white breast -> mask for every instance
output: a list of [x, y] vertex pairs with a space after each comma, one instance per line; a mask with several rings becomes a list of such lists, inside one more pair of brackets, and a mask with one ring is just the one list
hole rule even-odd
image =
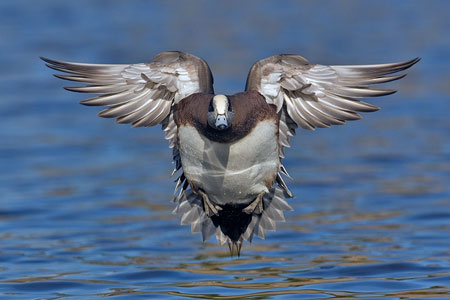
[[210, 199], [217, 204], [236, 203], [249, 203], [262, 191], [269, 192], [265, 182], [272, 181], [279, 167], [277, 132], [277, 125], [272, 121], [267, 120], [259, 123], [247, 136], [235, 142], [229, 143], [220, 143], [211, 141], [199, 133], [193, 126], [180, 126], [178, 132], [181, 160], [184, 173], [187, 179], [206, 192]]

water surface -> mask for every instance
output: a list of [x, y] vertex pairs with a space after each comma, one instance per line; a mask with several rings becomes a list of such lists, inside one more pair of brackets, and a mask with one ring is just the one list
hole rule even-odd
[[[389, 1], [341, 1], [287, 2], [269, 1], [213, 4], [201, 1], [184, 2], [172, 1], [47, 1], [2, 1], [0, 5], [1, 90], [0, 113], [0, 298], [37, 299], [175, 299], [190, 298], [213, 299], [425, 299], [450, 298], [450, 112], [449, 97], [450, 1], [404, 1], [393, 4]], [[282, 52], [300, 53], [312, 61], [327, 64], [378, 63], [422, 57], [422, 61], [411, 70], [409, 77], [387, 86], [401, 90], [396, 95], [371, 100], [383, 110], [365, 115], [363, 120], [325, 130], [299, 132], [287, 154], [285, 164], [293, 179], [287, 181], [296, 198], [289, 202], [295, 210], [266, 239], [244, 244], [241, 258], [230, 258], [227, 247], [219, 247], [214, 239], [202, 244], [200, 235], [191, 235], [189, 227], [180, 226], [180, 217], [172, 214], [171, 154], [159, 128], [129, 128], [95, 116], [99, 109], [77, 105], [82, 96], [60, 89], [66, 82], [53, 78], [38, 57], [42, 55], [57, 59], [103, 63], [123, 63], [147, 61], [158, 52], [173, 49], [187, 50], [203, 57], [209, 62], [216, 77], [216, 93], [232, 93], [242, 90], [247, 72], [251, 64], [258, 59]]]

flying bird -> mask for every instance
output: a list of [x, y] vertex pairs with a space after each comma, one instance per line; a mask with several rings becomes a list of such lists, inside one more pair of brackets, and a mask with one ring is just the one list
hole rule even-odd
[[276, 55], [258, 61], [251, 67], [244, 92], [232, 95], [214, 94], [213, 76], [207, 63], [199, 57], [180, 51], [167, 51], [156, 55], [151, 62], [134, 64], [92, 64], [57, 61], [42, 57], [48, 67], [67, 74], [54, 74], [59, 78], [83, 83], [85, 85], [64, 88], [71, 91], [98, 95], [81, 101], [83, 105], [107, 107], [97, 115], [107, 118], [116, 118], [116, 123], [129, 123], [134, 127], [147, 127], [161, 124], [173, 153], [175, 168], [172, 175], [177, 174], [174, 198], [176, 205], [174, 212], [182, 214], [181, 225], [191, 225], [192, 232], [201, 232], [204, 241], [214, 234], [220, 244], [228, 244], [231, 253], [239, 254], [244, 240], [251, 242], [254, 235], [264, 239], [266, 230], [275, 230], [277, 222], [285, 220], [283, 211], [292, 210], [286, 199], [294, 197], [282, 177], [289, 175], [281, 160], [285, 157], [284, 148], [290, 146], [290, 138], [299, 127], [310, 130], [344, 124], [348, 120], [357, 120], [362, 117], [357, 112], [373, 112], [380, 108], [357, 99], [393, 94], [395, 90], [377, 89], [368, 86], [402, 78], [407, 74], [391, 75], [409, 68], [421, 59], [417, 58], [404, 62], [370, 65], [342, 65], [332, 66], [312, 64], [299, 55], [287, 54]]

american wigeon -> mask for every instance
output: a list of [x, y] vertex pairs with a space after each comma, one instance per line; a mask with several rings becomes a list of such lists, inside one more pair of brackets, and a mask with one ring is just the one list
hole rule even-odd
[[354, 99], [392, 94], [394, 90], [374, 89], [367, 86], [399, 79], [406, 75], [389, 75], [406, 69], [418, 62], [419, 58], [404, 62], [374, 65], [340, 66], [330, 66], [311, 64], [302, 56], [286, 54], [273, 56], [256, 62], [249, 71], [245, 92], [229, 96], [214, 94], [212, 74], [206, 62], [194, 55], [178, 51], [159, 53], [150, 63], [110, 65], [63, 62], [42, 58], [50, 68], [63, 72], [69, 75], [54, 75], [60, 78], [80, 82], [88, 85], [65, 88], [71, 91], [100, 94], [80, 102], [85, 105], [107, 106], [98, 116], [116, 119], [116, 123], [130, 123], [135, 127], [161, 124], [173, 153], [175, 168], [173, 174], [179, 171], [175, 192], [176, 207], [174, 211], [182, 214], [181, 223], [185, 225], [190, 224], [193, 232], [201, 232], [205, 240], [215, 233], [220, 244], [228, 243], [231, 252], [239, 253], [244, 238], [250, 242], [254, 234], [264, 239], [266, 230], [275, 230], [275, 222], [285, 220], [283, 211], [292, 209], [285, 199], [293, 197], [281, 175], [289, 176], [282, 163], [284, 148], [289, 146], [289, 139], [298, 127], [311, 130], [317, 127], [326, 127], [362, 118], [357, 112], [371, 112], [380, 109], [376, 106]]

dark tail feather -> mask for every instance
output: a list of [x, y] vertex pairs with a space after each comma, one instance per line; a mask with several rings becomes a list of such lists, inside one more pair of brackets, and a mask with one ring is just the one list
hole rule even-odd
[[241, 236], [246, 230], [252, 219], [252, 215], [243, 212], [243, 209], [249, 204], [235, 205], [228, 204], [223, 206], [221, 210], [218, 215], [211, 216], [211, 219], [215, 227], [220, 227], [222, 232], [234, 243], [240, 240]]
[[242, 245], [242, 239], [239, 240], [235, 242], [230, 240], [227, 240], [228, 248], [229, 246], [230, 256], [232, 257], [235, 255], [240, 256], [240, 253]]
[[182, 225], [191, 225], [192, 232], [201, 232], [203, 237], [203, 241], [209, 239], [215, 232], [218, 242], [222, 245], [227, 243], [230, 249], [230, 254], [239, 256], [242, 245], [244, 239], [251, 242], [254, 234], [264, 240], [266, 231], [274, 231], [276, 228], [276, 222], [284, 222], [284, 211], [292, 209], [285, 199], [291, 196], [284, 191], [279, 186], [274, 185], [268, 194], [264, 195], [263, 200], [264, 211], [260, 214], [247, 214], [241, 211], [249, 204], [237, 205], [224, 205], [218, 215], [210, 218], [205, 215], [203, 208], [203, 202], [201, 196], [195, 194], [190, 190], [186, 190], [182, 196], [177, 198], [178, 205], [173, 212], [182, 214], [181, 221]]
[[243, 212], [243, 209], [249, 204], [233, 205], [227, 204], [229, 205], [224, 205], [218, 215], [211, 216], [211, 219], [215, 227], [220, 229], [227, 238], [227, 242], [230, 252], [231, 256], [237, 255], [239, 258], [243, 240], [242, 236], [247, 229], [252, 219], [252, 215]]

